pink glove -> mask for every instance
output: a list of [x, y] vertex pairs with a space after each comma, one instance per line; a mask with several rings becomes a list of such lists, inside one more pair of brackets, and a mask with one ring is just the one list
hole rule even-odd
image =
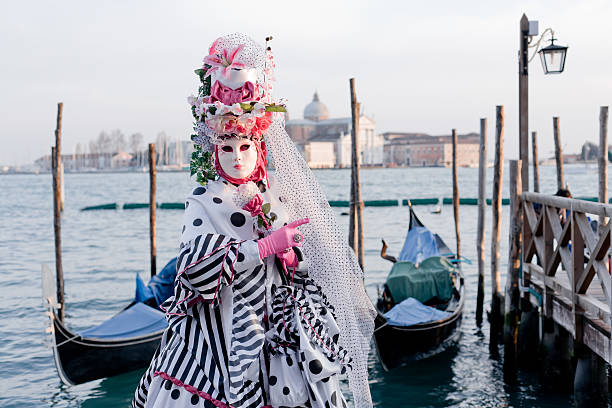
[[287, 249], [297, 246], [301, 246], [303, 240], [303, 236], [297, 229], [298, 226], [308, 223], [309, 219], [306, 218], [301, 220], [295, 221], [273, 232], [268, 236], [257, 240], [260, 258], [263, 259], [270, 255], [282, 252]]
[[299, 262], [298, 258], [296, 254], [293, 250], [286, 250], [279, 253], [276, 253], [276, 256], [288, 267], [294, 267], [298, 266]]

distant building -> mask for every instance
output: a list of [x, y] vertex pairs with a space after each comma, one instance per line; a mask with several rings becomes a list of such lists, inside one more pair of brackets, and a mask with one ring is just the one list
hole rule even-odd
[[[111, 169], [135, 169], [148, 167], [148, 150], [141, 150], [131, 153], [122, 151], [115, 153], [82, 153], [62, 154], [61, 160], [66, 172], [92, 171]], [[157, 154], [157, 159], [156, 163], [158, 168], [166, 168], [171, 169], [182, 168], [189, 165], [194, 144], [190, 141], [178, 141], [163, 145], [162, 151]], [[41, 171], [51, 171], [51, 158], [48, 154], [36, 160], [33, 164]]]
[[[398, 166], [427, 167], [431, 166], [442, 167], [449, 167], [452, 163], [452, 143], [451, 136], [432, 136], [422, 133], [404, 133], [388, 132], [381, 135], [385, 138], [384, 151], [384, 165], [390, 167]], [[479, 155], [479, 136], [476, 132], [458, 136], [457, 159], [458, 166], [469, 167], [474, 167], [478, 165]]]
[[[61, 154], [61, 161], [66, 172], [75, 172], [84, 170], [112, 168], [112, 155], [109, 153], [84, 153], [82, 154]], [[34, 163], [41, 171], [51, 171], [51, 156], [48, 154], [37, 159]]]
[[[308, 165], [313, 168], [334, 168], [351, 167], [351, 141], [352, 121], [351, 117], [343, 118], [330, 118], [327, 107], [320, 101], [316, 91], [312, 102], [304, 108], [304, 119], [290, 120], [286, 121], [286, 130], [303, 154]], [[384, 140], [381, 135], [376, 135], [376, 124], [373, 119], [361, 113], [359, 120], [359, 147], [361, 164], [365, 166], [381, 166], [383, 162], [383, 150]]]
[[126, 152], [121, 151], [111, 157], [111, 168], [124, 168], [131, 167], [133, 158], [133, 155]]
[[337, 147], [338, 141], [335, 136], [330, 137], [324, 136], [316, 136], [310, 139], [307, 143], [301, 144], [300, 149], [310, 168], [332, 168], [337, 166]]
[[169, 144], [168, 149], [169, 165], [177, 166], [182, 167], [189, 165], [191, 158], [192, 152], [194, 151], [193, 146], [193, 142], [189, 141], [177, 141], [177, 142]]
[[[577, 160], [588, 161], [596, 161], [599, 157], [599, 145], [591, 142], [586, 141], [582, 146], [580, 156]], [[608, 146], [608, 157], [610, 157], [610, 146]], [[564, 157], [565, 159], [565, 154]]]

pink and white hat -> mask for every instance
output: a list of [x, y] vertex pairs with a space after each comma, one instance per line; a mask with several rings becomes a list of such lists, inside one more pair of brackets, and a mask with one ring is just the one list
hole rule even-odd
[[195, 71], [201, 82], [197, 96], [192, 95], [188, 99], [195, 121], [195, 133], [191, 139], [205, 151], [212, 151], [215, 144], [228, 137], [245, 137], [261, 140], [271, 124], [273, 112], [285, 112], [284, 105], [275, 103], [272, 98], [274, 60], [268, 43], [271, 37], [266, 38], [266, 48], [261, 46], [244, 34], [235, 33], [221, 37], [214, 41], [203, 61], [203, 67]]

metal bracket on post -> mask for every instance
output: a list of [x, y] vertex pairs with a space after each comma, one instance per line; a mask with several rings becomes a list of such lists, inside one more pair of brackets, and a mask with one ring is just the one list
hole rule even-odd
[[[521, 73], [523, 75], [528, 75], [528, 50], [525, 48], [521, 51], [521, 64], [522, 68]], [[523, 38], [522, 40], [525, 47], [526, 47], [528, 43], [528, 36], [523, 33]]]
[[536, 20], [529, 20], [528, 23], [529, 23], [528, 34], [531, 41], [531, 38], [538, 35], [539, 33], [539, 22]]

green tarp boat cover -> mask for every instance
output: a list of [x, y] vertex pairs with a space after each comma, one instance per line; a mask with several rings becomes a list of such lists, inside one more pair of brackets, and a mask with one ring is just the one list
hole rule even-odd
[[431, 257], [421, 262], [417, 267], [414, 263], [406, 261], [399, 261], [395, 263], [388, 276], [386, 282], [388, 288], [395, 303], [398, 304], [410, 297], [414, 298], [423, 303], [425, 303], [435, 298], [442, 302], [448, 301], [452, 297], [453, 289], [453, 282], [450, 274], [455, 270], [453, 265], [444, 257]]

